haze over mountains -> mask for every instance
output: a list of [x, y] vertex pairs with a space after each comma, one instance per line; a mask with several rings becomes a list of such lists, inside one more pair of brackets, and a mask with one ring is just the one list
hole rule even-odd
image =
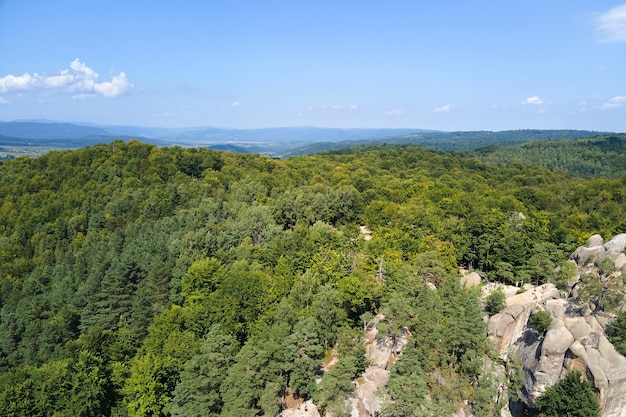
[[211, 126], [180, 128], [168, 128], [125, 126], [107, 126], [45, 121], [14, 121], [10, 122], [0, 122], [0, 135], [4, 136], [38, 140], [63, 139], [78, 139], [90, 136], [130, 136], [138, 138], [148, 138], [163, 142], [204, 145], [228, 142], [296, 142], [305, 141], [310, 142], [327, 141], [358, 140], [420, 132], [436, 132], [422, 129], [350, 129], [307, 127], [285, 127], [254, 129], [239, 129], [219, 128]]
[[[40, 151], [30, 152], [35, 154], [56, 148], [70, 149], [118, 140], [136, 139], [161, 146], [175, 145], [197, 147], [208, 147], [225, 151], [258, 153], [279, 157], [307, 154], [333, 149], [366, 144], [418, 143], [436, 149], [470, 150], [493, 145], [510, 146], [533, 140], [587, 137], [601, 132], [573, 130], [520, 130], [496, 132], [486, 131], [460, 132], [449, 132], [410, 128], [397, 129], [297, 127], [284, 127], [253, 129], [238, 129], [220, 128], [211, 126], [180, 128], [141, 127], [133, 126], [108, 126], [37, 120], [20, 120], [0, 123], [0, 146], [7, 153], [17, 156], [21, 155], [19, 147], [42, 147]], [[7, 147], [13, 152], [8, 152]]]

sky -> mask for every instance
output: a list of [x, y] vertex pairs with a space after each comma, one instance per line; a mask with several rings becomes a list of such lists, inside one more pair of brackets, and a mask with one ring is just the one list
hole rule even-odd
[[179, 1], [109, 0], [0, 0], [0, 121], [35, 119], [117, 125], [168, 127], [210, 126], [237, 128], [304, 126], [352, 128], [407, 128], [444, 130], [577, 129], [626, 132], [626, 2], [622, 0], [512, 0], [441, 1], [403, 0], [315, 0], [183, 0]]

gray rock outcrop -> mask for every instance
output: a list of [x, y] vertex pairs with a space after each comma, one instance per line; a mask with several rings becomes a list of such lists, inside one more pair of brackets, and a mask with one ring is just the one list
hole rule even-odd
[[466, 287], [472, 287], [480, 285], [481, 281], [481, 278], [479, 274], [475, 272], [471, 272], [466, 275], [462, 276], [461, 280], [460, 281], [461, 285], [465, 286]]
[[[403, 336], [396, 338], [387, 337], [378, 339], [376, 324], [385, 317], [379, 314], [371, 320], [365, 333], [366, 355], [369, 366], [357, 380], [353, 381], [355, 388], [349, 401], [350, 417], [372, 417], [380, 414], [385, 400], [384, 393], [389, 377], [389, 367], [401, 353], [407, 343], [410, 336], [407, 331]], [[317, 406], [310, 400], [306, 402], [295, 402], [290, 404], [281, 412], [280, 417], [320, 417]], [[329, 363], [326, 369], [331, 367], [333, 363]]]
[[376, 323], [384, 318], [379, 314], [370, 325], [365, 334], [366, 350], [366, 358], [369, 363], [368, 367], [359, 379], [354, 382], [356, 386], [351, 399], [351, 417], [376, 416], [380, 414], [385, 398], [378, 395], [383, 393], [389, 378], [389, 367], [401, 353], [408, 342], [409, 333], [399, 338], [376, 338], [377, 334]]
[[319, 409], [315, 405], [311, 399], [293, 406], [282, 411], [280, 415], [283, 417], [320, 417]]
[[[610, 343], [604, 333], [603, 319], [588, 315], [584, 316], [582, 311], [563, 299], [553, 299], [542, 303], [513, 304], [500, 313], [491, 317], [488, 323], [488, 332], [490, 339], [494, 341], [502, 359], [507, 360], [512, 350], [517, 350], [525, 375], [524, 390], [526, 404], [533, 406], [536, 399], [544, 393], [547, 388], [559, 382], [569, 371], [576, 369], [592, 381], [597, 389], [604, 417], [626, 416], [626, 358], [618, 353]], [[525, 324], [532, 313], [538, 310], [549, 311], [553, 319], [552, 323], [543, 338]]]
[[601, 244], [597, 244], [598, 242], [590, 238], [587, 243], [587, 245], [577, 248], [570, 258], [576, 261], [577, 265], [584, 266], [590, 263], [593, 264], [598, 262], [600, 258], [606, 251], [605, 247]]
[[[591, 264], [595, 264], [596, 265], [608, 257], [614, 262], [622, 255], [624, 255], [624, 250], [626, 247], [626, 233], [615, 235], [609, 242], [603, 243], [603, 238], [599, 235], [594, 235], [589, 238], [585, 246], [581, 246], [571, 255], [570, 259], [576, 261], [577, 265], [581, 267]], [[616, 269], [620, 269], [623, 265]]]
[[[605, 331], [613, 316], [598, 310], [592, 315], [589, 307], [576, 305], [572, 301], [561, 298], [558, 290], [551, 283], [540, 287], [525, 286], [523, 292], [511, 295], [510, 288], [505, 288], [508, 307], [488, 320], [488, 336], [495, 344], [502, 360], [508, 360], [512, 351], [518, 353], [525, 376], [524, 380], [523, 399], [530, 406], [534, 406], [535, 400], [543, 394], [547, 388], [559, 382], [570, 371], [576, 369], [592, 381], [598, 393], [603, 417], [626, 416], [626, 358], [618, 353], [605, 335]], [[585, 246], [579, 247], [570, 258], [578, 265], [578, 275], [584, 271], [588, 272], [608, 257], [612, 260], [618, 277], [626, 264], [624, 252], [626, 245], [626, 234], [620, 234], [605, 243], [600, 235], [592, 235]], [[553, 321], [543, 336], [527, 326], [530, 314], [542, 310], [550, 313]]]
[[[494, 343], [499, 355], [505, 362], [511, 360], [513, 351], [519, 359], [524, 373], [524, 383], [520, 395], [525, 403], [532, 407], [547, 388], [561, 381], [569, 371], [578, 370], [593, 383], [598, 394], [603, 417], [626, 416], [626, 358], [617, 352], [606, 336], [605, 330], [614, 317], [600, 309], [594, 311], [587, 305], [578, 305], [569, 297], [578, 292], [580, 276], [584, 273], [598, 274], [598, 264], [607, 258], [611, 260], [614, 268], [600, 277], [606, 280], [626, 274], [626, 234], [620, 234], [605, 242], [601, 235], [591, 236], [584, 246], [578, 247], [569, 260], [576, 264], [577, 272], [563, 293], [551, 283], [539, 286], [527, 284], [522, 288], [490, 283], [481, 288], [484, 298], [497, 289], [502, 290], [506, 298], [506, 307], [500, 312], [487, 319], [487, 335]], [[355, 388], [349, 401], [350, 417], [373, 417], [379, 415], [389, 398], [385, 395], [390, 366], [398, 357], [407, 343], [410, 334], [395, 338], [377, 338], [376, 323], [385, 318], [379, 314], [369, 324], [365, 332], [366, 355], [369, 365], [366, 371], [354, 382]], [[317, 407], [309, 401], [284, 409], [281, 417], [320, 417]], [[544, 335], [528, 326], [529, 317], [539, 311], [544, 311], [550, 314], [552, 321]], [[465, 287], [480, 285], [480, 276], [475, 273], [464, 273], [461, 282]], [[500, 412], [502, 417], [510, 417], [517, 412], [504, 407]], [[471, 416], [469, 408], [457, 410], [456, 416]], [[505, 388], [501, 395], [508, 395]]]

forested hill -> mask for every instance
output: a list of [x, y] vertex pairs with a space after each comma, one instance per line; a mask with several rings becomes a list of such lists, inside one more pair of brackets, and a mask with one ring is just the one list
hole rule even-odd
[[542, 130], [524, 129], [520, 130], [498, 131], [470, 131], [442, 132], [434, 131], [416, 132], [400, 135], [378, 137], [373, 139], [326, 142], [317, 142], [285, 151], [279, 155], [283, 156], [306, 155], [315, 153], [352, 147], [376, 144], [420, 144], [430, 149], [468, 151], [493, 146], [500, 146], [505, 147], [518, 145], [530, 141], [539, 141], [569, 138], [582, 138], [596, 135], [598, 132], [576, 130]]
[[215, 149], [249, 153], [259, 153], [284, 158], [296, 155], [305, 155], [335, 149], [376, 144], [400, 144], [417, 143], [432, 149], [467, 151], [490, 146], [512, 146], [534, 140], [539, 141], [555, 139], [589, 137], [600, 132], [573, 130], [539, 130], [481, 131], [449, 132], [418, 129], [351, 129], [308, 127], [285, 127], [254, 129], [228, 129], [211, 127], [183, 128], [151, 128], [127, 126], [90, 126], [44, 121], [23, 121], [19, 122], [0, 122], [0, 158], [40, 155], [52, 149], [74, 149], [120, 139], [126, 141], [131, 138], [161, 146], [207, 146]]
[[353, 387], [351, 381], [365, 369], [362, 335], [379, 313], [378, 334], [393, 340], [410, 333], [411, 342], [391, 372], [388, 395], [394, 400], [386, 415], [408, 415], [417, 410], [442, 417], [466, 406], [474, 415], [499, 414], [493, 401], [499, 386], [517, 384], [510, 375], [490, 376], [482, 372], [492, 350], [485, 337], [484, 311], [476, 291], [459, 286], [459, 266], [479, 271], [483, 277], [506, 282], [560, 282], [556, 272], [569, 254], [595, 232], [609, 237], [626, 230], [626, 179], [582, 179], [518, 164], [497, 167], [460, 154], [430, 151], [409, 145], [278, 160], [256, 155], [118, 141], [71, 151], [54, 151], [37, 158], [18, 158], [0, 163], [0, 414], [6, 416], [273, 416], [290, 402], [312, 399], [324, 414], [340, 415]]
[[521, 163], [542, 166], [554, 171], [562, 171], [585, 177], [597, 177], [618, 178], [626, 173], [626, 134], [613, 134], [609, 135], [596, 135], [591, 137], [576, 139], [566, 139], [528, 142], [514, 147], [493, 146], [479, 149], [476, 152], [482, 160], [502, 166], [511, 163]]

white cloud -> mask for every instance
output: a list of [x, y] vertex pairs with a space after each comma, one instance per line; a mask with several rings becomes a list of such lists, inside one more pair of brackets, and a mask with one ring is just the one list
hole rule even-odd
[[84, 75], [85, 77], [90, 78], [97, 78], [98, 74], [92, 69], [88, 67], [77, 58], [70, 64], [70, 68], [74, 70], [76, 72]]
[[328, 109], [339, 110], [348, 109], [353, 110], [358, 109], [358, 106], [354, 104], [348, 105], [338, 105], [340, 104], [332, 105], [327, 105], [325, 104], [320, 106], [321, 109]]
[[385, 112], [385, 115], [390, 116], [394, 116], [399, 115], [397, 116], [404, 114], [404, 109], [398, 108], [396, 108]]
[[450, 103], [447, 104], [440, 107], [438, 107], [433, 110], [435, 112], [448, 112], [452, 110], [455, 106], [454, 104]]
[[33, 85], [38, 75], [34, 73], [34, 77], [27, 73], [20, 76], [9, 75], [0, 78], [0, 92], [6, 92], [11, 90], [26, 89]]
[[606, 12], [597, 15], [594, 20], [595, 25], [599, 42], [606, 43], [617, 43], [626, 42], [626, 3], [613, 8]]
[[615, 96], [600, 106], [601, 109], [612, 109], [619, 108], [626, 104], [626, 97], [624, 96]]
[[2, 97], [0, 97], [0, 104], [6, 104], [11, 103], [8, 100]]
[[42, 77], [41, 80], [45, 87], [51, 88], [64, 87], [72, 83], [73, 79], [74, 79], [73, 75], [69, 74], [67, 70], [61, 72], [61, 74], [56, 76]]
[[235, 101], [230, 104], [231, 107], [240, 107], [242, 106], [241, 102], [237, 101]]
[[538, 96], [532, 96], [523, 101], [522, 104], [531, 105], [538, 105], [543, 104], [543, 100]]
[[132, 85], [128, 80], [125, 73], [121, 71], [121, 73], [113, 77], [111, 81], [109, 82], [96, 83], [94, 86], [94, 90], [98, 93], [105, 97], [110, 98], [116, 97], [123, 94], [131, 89]]
[[98, 74], [91, 68], [77, 58], [70, 63], [70, 69], [60, 71], [59, 74], [48, 76], [35, 73], [31, 74], [27, 73], [17, 76], [10, 74], [0, 78], [0, 92], [6, 92], [14, 90], [43, 89], [48, 89], [57, 90], [75, 93], [74, 98], [87, 98], [100, 96], [110, 98], [119, 96], [131, 90], [134, 86], [129, 82], [124, 71], [112, 77], [111, 81], [97, 82]]

